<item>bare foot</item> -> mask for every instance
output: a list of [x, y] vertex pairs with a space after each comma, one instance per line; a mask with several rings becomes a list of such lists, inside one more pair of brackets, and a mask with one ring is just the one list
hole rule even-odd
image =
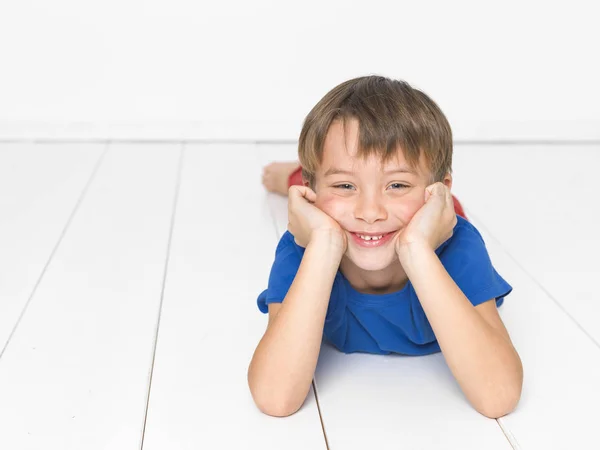
[[299, 167], [299, 162], [273, 162], [263, 168], [262, 183], [268, 191], [288, 196], [288, 180], [291, 173]]

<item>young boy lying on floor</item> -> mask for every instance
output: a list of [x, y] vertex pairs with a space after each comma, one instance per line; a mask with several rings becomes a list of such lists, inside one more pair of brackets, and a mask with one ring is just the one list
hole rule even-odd
[[[258, 308], [269, 315], [267, 328], [254, 353], [247, 375], [252, 396], [259, 409], [270, 416], [290, 416], [302, 406], [310, 388], [323, 338], [344, 353], [363, 352], [382, 354], [426, 355], [440, 351], [470, 404], [480, 413], [493, 419], [512, 412], [520, 399], [523, 377], [522, 364], [496, 308], [513, 289], [494, 269], [479, 231], [465, 219], [460, 205], [452, 195], [452, 132], [445, 115], [427, 95], [402, 81], [373, 76], [350, 79], [331, 90], [308, 114], [300, 134], [298, 151], [303, 185], [292, 185], [288, 191], [288, 230], [279, 241], [267, 288], [258, 298]], [[283, 181], [295, 170], [291, 162], [277, 168]]]

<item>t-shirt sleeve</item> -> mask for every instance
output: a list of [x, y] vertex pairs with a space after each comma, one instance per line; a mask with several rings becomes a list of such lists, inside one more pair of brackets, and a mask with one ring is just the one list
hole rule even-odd
[[267, 289], [262, 292], [257, 299], [257, 303], [259, 310], [263, 313], [268, 313], [268, 304], [273, 303], [282, 303], [297, 273], [305, 249], [295, 244], [293, 235], [287, 230], [280, 240], [275, 253], [275, 259], [270, 272]]
[[455, 282], [472, 304], [476, 306], [491, 299], [496, 299], [496, 305], [500, 306], [503, 302], [505, 297], [512, 291], [512, 286], [497, 272], [493, 266], [482, 236], [476, 228], [470, 224], [466, 224], [449, 242], [444, 252], [439, 256], [442, 263]]

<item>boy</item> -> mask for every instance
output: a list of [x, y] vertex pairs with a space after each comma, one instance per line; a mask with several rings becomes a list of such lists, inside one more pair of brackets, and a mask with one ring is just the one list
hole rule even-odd
[[428, 96], [401, 81], [370, 75], [346, 81], [327, 93], [308, 114], [300, 135], [298, 153], [305, 185], [289, 187], [288, 229], [279, 242], [268, 285], [258, 298], [259, 310], [270, 313], [267, 328], [253, 355], [248, 371], [248, 382], [253, 399], [261, 411], [272, 416], [287, 416], [299, 410], [309, 391], [323, 337], [342, 352], [421, 355], [442, 351], [452, 373], [472, 406], [486, 417], [497, 418], [514, 410], [520, 398], [523, 377], [522, 364], [496, 309], [513, 288], [494, 270], [481, 236], [472, 224], [455, 213], [451, 192], [452, 133], [444, 114]]

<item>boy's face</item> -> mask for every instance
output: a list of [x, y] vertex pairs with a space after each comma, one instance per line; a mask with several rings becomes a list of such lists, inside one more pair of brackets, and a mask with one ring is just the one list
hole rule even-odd
[[[414, 215], [424, 203], [425, 188], [432, 183], [429, 171], [422, 156], [418, 168], [410, 168], [400, 150], [397, 157], [384, 165], [376, 156], [366, 160], [355, 158], [358, 141], [358, 121], [347, 121], [346, 134], [340, 121], [334, 121], [328, 131], [324, 145], [323, 161], [315, 176], [315, 190], [317, 197], [315, 205], [338, 222], [347, 235], [348, 247], [345, 255], [360, 269], [372, 271], [383, 269], [398, 261], [394, 246], [394, 237], [406, 227]], [[384, 235], [381, 240], [365, 240], [358, 236], [367, 234]], [[451, 178], [449, 174], [443, 182], [451, 188]]]

